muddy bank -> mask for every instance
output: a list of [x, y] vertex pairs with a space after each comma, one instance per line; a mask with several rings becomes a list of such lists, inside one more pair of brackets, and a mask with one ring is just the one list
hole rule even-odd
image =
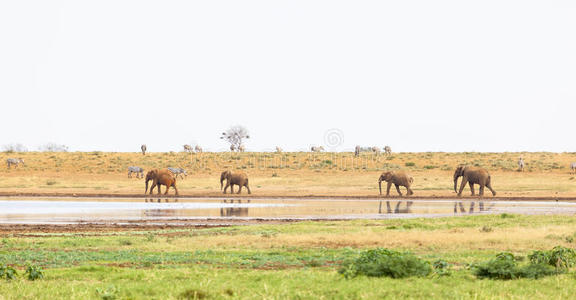
[[[478, 196], [468, 196], [458, 197], [454, 195], [399, 197], [397, 196], [387, 197], [375, 195], [319, 195], [315, 194], [301, 195], [269, 195], [265, 194], [261, 195], [247, 194], [224, 194], [214, 195], [213, 193], [207, 194], [180, 194], [179, 196], [169, 195], [152, 195], [119, 193], [54, 193], [48, 192], [44, 193], [32, 192], [0, 192], [0, 197], [67, 197], [90, 198], [132, 198], [136, 199], [149, 198], [178, 198], [201, 199], [228, 199], [232, 198], [261, 199], [333, 199], [337, 200], [372, 199], [408, 199], [431, 200], [453, 200], [480, 199]], [[490, 201], [576, 201], [576, 197], [562, 197], [550, 195], [552, 196], [486, 196], [481, 199]]]

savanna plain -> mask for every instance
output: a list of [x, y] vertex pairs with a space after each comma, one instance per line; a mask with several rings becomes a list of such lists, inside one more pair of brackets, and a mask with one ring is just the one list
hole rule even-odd
[[[281, 222], [226, 226], [161, 226], [19, 225], [0, 224], [0, 298], [15, 299], [376, 299], [432, 298], [443, 299], [569, 299], [576, 293], [575, 255], [576, 215], [477, 214], [440, 218]], [[485, 167], [492, 176], [492, 184], [501, 201], [520, 198], [567, 201], [576, 196], [576, 183], [569, 167], [571, 161], [576, 161], [576, 153], [395, 153], [389, 156], [364, 153], [357, 159], [350, 153], [152, 153], [148, 154], [91, 152], [51, 153], [0, 153], [0, 158], [21, 157], [26, 165], [10, 169], [0, 168], [0, 194], [5, 195], [82, 195], [143, 196], [144, 180], [127, 177], [127, 167], [134, 165], [147, 169], [172, 166], [185, 168], [189, 175], [177, 182], [181, 195], [204, 197], [220, 196], [219, 173], [226, 168], [248, 172], [253, 197], [343, 197], [347, 198], [378, 197], [377, 175], [385, 170], [404, 169], [414, 176], [414, 197], [447, 198], [454, 197], [452, 175], [458, 163]], [[517, 172], [517, 161], [521, 155], [526, 163], [524, 172]]]

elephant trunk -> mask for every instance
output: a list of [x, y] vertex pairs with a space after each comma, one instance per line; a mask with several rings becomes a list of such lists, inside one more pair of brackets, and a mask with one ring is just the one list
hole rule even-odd
[[148, 187], [149, 179], [146, 179], [145, 182], [145, 195], [147, 193]]
[[382, 194], [382, 186], [381, 188], [382, 179], [380, 178], [378, 182], [379, 186], [379, 190], [381, 196]]
[[221, 191], [223, 188], [223, 182], [225, 179], [226, 178], [222, 176], [220, 180], [221, 186]]
[[455, 175], [454, 178], [454, 190], [457, 194], [457, 184], [459, 176]]

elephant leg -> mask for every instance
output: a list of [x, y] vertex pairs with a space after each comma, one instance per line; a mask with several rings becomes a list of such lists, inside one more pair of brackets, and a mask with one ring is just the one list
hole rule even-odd
[[479, 192], [479, 196], [482, 197], [484, 193], [484, 190], [485, 186], [481, 184], [480, 183]]
[[390, 191], [390, 189], [392, 184], [391, 182], [387, 182], [387, 190], [386, 195], [388, 198]]
[[239, 185], [239, 188], [237, 194], [240, 194], [243, 186], [241, 185]]
[[175, 195], [179, 195], [178, 189], [177, 188], [174, 182], [172, 186], [173, 187], [175, 191]]
[[150, 189], [150, 194], [152, 194], [155, 187], [156, 187], [156, 183], [153, 182]]
[[161, 184], [159, 184], [157, 185], [158, 189], [158, 195], [161, 195]]
[[248, 184], [245, 185], [245, 186], [247, 190], [248, 194], [251, 194], [251, 192]]
[[412, 189], [408, 186], [406, 187], [407, 189], [407, 195], [413, 195], [413, 193]]
[[395, 184], [395, 187], [399, 195], [402, 196], [402, 193], [401, 192], [398, 184]]
[[234, 184], [230, 184], [230, 194], [233, 194], [234, 193], [233, 186], [234, 188]]
[[492, 188], [490, 183], [489, 183], [485, 186], [489, 188], [488, 189], [492, 192], [493, 196], [496, 196], [496, 193]]
[[475, 194], [474, 188], [474, 184], [471, 182], [468, 183], [471, 191], [471, 195], [474, 196]]
[[459, 198], [462, 194], [463, 190], [465, 186], [468, 182], [468, 180], [464, 178], [463, 177], [459, 191], [457, 195]]
[[167, 195], [169, 190], [170, 186], [169, 184], [166, 184], [166, 189], [164, 195]]

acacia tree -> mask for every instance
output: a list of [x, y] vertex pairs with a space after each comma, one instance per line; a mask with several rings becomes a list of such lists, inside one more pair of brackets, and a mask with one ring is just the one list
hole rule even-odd
[[250, 138], [248, 132], [248, 130], [243, 126], [237, 125], [235, 126], [229, 128], [229, 129], [222, 133], [222, 135], [220, 138], [225, 140], [238, 151], [238, 150], [242, 144], [243, 146], [243, 141], [244, 139], [248, 139]]

